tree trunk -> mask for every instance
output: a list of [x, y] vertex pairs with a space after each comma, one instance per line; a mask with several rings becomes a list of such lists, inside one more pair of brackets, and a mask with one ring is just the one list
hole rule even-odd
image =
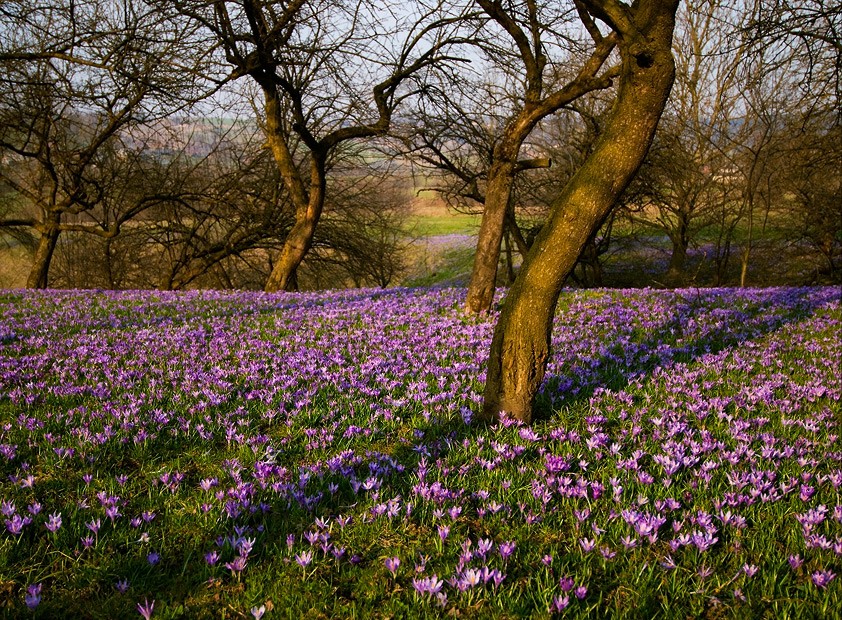
[[751, 249], [750, 246], [743, 249], [741, 253], [741, 260], [740, 283], [740, 288], [745, 288], [747, 285], [747, 278], [749, 263]]
[[107, 237], [104, 242], [105, 275], [106, 275], [107, 286], [111, 291], [118, 288], [114, 272], [114, 262], [115, 258], [112, 246], [114, 238], [112, 237]]
[[265, 292], [294, 291], [298, 289], [297, 270], [312, 245], [318, 221], [322, 210], [321, 205], [314, 209], [296, 215], [296, 221], [285, 241], [279, 257], [265, 286]]
[[741, 253], [741, 262], [740, 287], [745, 288], [747, 284], [747, 277], [751, 253], [753, 245], [754, 231], [754, 200], [750, 198], [747, 204], [748, 208], [748, 236]]
[[326, 163], [327, 153], [318, 145], [308, 145], [310, 152], [310, 175], [309, 186], [306, 186], [287, 144], [283, 126], [283, 115], [281, 102], [274, 85], [265, 85], [264, 91], [267, 131], [267, 139], [277, 166], [295, 209], [295, 222], [284, 242], [279, 258], [273, 268], [265, 287], [265, 292], [275, 292], [285, 290], [297, 290], [297, 270], [312, 245], [317, 225], [323, 210], [326, 188]]
[[484, 210], [477, 241], [477, 249], [467, 293], [466, 312], [470, 314], [484, 314], [491, 310], [506, 216], [514, 178], [518, 146], [514, 153], [510, 153], [504, 158], [498, 159], [492, 166], [489, 173]]
[[674, 72], [671, 44], [677, 0], [645, 2], [636, 2], [634, 15], [644, 22], [625, 32], [620, 46], [622, 69], [617, 97], [610, 117], [592, 152], [564, 189], [553, 206], [548, 221], [539, 234], [510, 290], [495, 329], [488, 364], [482, 418], [490, 421], [502, 413], [527, 423], [531, 421], [534, 397], [543, 380], [549, 355], [552, 320], [563, 282], [573, 268], [584, 245], [606, 218], [633, 177], [646, 155], [672, 85]]
[[508, 229], [520, 255], [523, 259], [527, 255], [529, 247], [528, 241], [524, 238], [523, 233], [517, 223], [514, 213], [514, 209], [512, 204], [506, 216], [506, 224]]
[[511, 237], [511, 233], [507, 226], [504, 238], [504, 242], [506, 265], [506, 275], [507, 279], [506, 281], [509, 286], [513, 283], [516, 277], [514, 266]]
[[679, 286], [684, 283], [686, 268], [687, 255], [689, 244], [689, 211], [682, 208], [678, 212], [679, 220], [677, 228], [671, 236], [672, 246], [672, 250], [666, 276], [667, 283], [674, 286]]
[[47, 289], [48, 285], [48, 278], [50, 266], [60, 233], [60, 213], [47, 213], [43, 226], [30, 273], [25, 287], [30, 288]]

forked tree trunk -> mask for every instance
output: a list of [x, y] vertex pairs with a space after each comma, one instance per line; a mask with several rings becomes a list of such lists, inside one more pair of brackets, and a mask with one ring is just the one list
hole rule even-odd
[[51, 263], [60, 233], [60, 215], [56, 214], [47, 214], [48, 221], [44, 222], [44, 229], [41, 234], [29, 275], [27, 279], [26, 287], [31, 288], [46, 289], [48, 286], [48, 276]]
[[647, 152], [673, 83], [674, 67], [671, 46], [677, 0], [642, 0], [634, 5], [634, 25], [620, 24], [622, 39], [620, 46], [623, 66], [616, 100], [610, 117], [591, 154], [554, 203], [548, 221], [539, 234], [509, 292], [494, 332], [487, 372], [482, 418], [490, 421], [503, 413], [527, 423], [531, 421], [534, 397], [543, 380], [550, 351], [550, 336], [553, 317], [563, 282], [573, 268], [584, 245], [605, 219], [636, 172]]
[[315, 234], [323, 209], [326, 191], [326, 167], [327, 151], [320, 145], [309, 144], [310, 156], [310, 184], [306, 186], [290, 151], [284, 134], [282, 105], [275, 86], [264, 86], [264, 93], [268, 142], [277, 166], [295, 209], [295, 222], [285, 240], [279, 257], [265, 286], [265, 292], [297, 290], [297, 271], [312, 245]]

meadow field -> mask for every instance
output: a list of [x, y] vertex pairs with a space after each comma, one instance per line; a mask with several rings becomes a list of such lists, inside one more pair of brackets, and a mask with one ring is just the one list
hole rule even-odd
[[471, 319], [463, 315], [464, 288], [423, 288], [309, 293], [4, 291], [0, 302], [0, 618], [787, 618], [842, 618], [842, 293], [838, 288], [811, 288], [564, 291], [553, 332], [554, 352], [533, 425], [476, 423], [493, 318]]

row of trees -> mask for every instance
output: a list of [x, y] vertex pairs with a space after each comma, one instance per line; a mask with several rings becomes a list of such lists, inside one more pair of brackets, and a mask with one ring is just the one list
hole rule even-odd
[[[603, 262], [610, 252], [630, 256], [630, 249], [657, 246], [662, 238], [670, 244], [665, 272], [648, 281], [675, 286], [697, 281], [700, 266], [688, 259], [692, 247], [703, 252], [713, 272], [703, 280], [716, 285], [734, 281], [729, 275], [738, 262], [737, 283], [748, 284], [751, 264], [762, 254], [802, 256], [798, 266], [812, 267], [812, 281], [838, 281], [842, 275], [842, 189], [839, 182], [842, 154], [839, 120], [839, 47], [832, 45], [840, 15], [818, 3], [797, 5], [756, 3], [750, 10], [721, 1], [689, 1], [679, 7], [675, 40], [676, 80], [650, 151], [634, 181], [599, 232], [588, 240], [572, 276], [583, 285], [602, 285]], [[469, 83], [452, 95], [448, 107], [422, 110], [410, 151], [438, 177], [436, 186], [454, 208], [479, 213], [487, 211], [486, 186], [490, 186], [497, 148], [508, 134], [507, 124], [523, 113], [512, 85], [501, 78], [489, 83]], [[544, 121], [529, 135], [520, 152], [544, 157], [519, 161], [509, 198], [503, 240], [525, 255], [530, 244], [528, 230], [541, 222], [556, 195], [586, 157], [602, 128], [613, 90], [593, 90]], [[797, 27], [798, 33], [787, 39], [778, 19]], [[552, 159], [552, 169], [531, 170], [536, 163], [545, 165]], [[494, 103], [483, 111], [477, 100]], [[762, 281], [762, 263], [753, 282]]]
[[[615, 0], [432, 0], [409, 5], [367, 0], [79, 0], [46, 4], [31, 0], [11, 0], [0, 5], [0, 206], [8, 215], [1, 224], [14, 237], [36, 243], [28, 286], [47, 287], [51, 260], [62, 233], [100, 238], [109, 285], [118, 285], [127, 265], [151, 265], [159, 275], [153, 285], [180, 289], [211, 273], [225, 286], [238, 269], [263, 276], [266, 291], [295, 290], [306, 257], [346, 271], [354, 281], [387, 284], [399, 265], [392, 261], [400, 191], [383, 191], [384, 153], [420, 164], [439, 179], [437, 189], [458, 204], [481, 206], [482, 218], [465, 310], [476, 315], [490, 311], [503, 239], [525, 256], [497, 324], [488, 368], [484, 415], [493, 419], [501, 410], [528, 421], [549, 353], [549, 329], [561, 286], [580, 260], [596, 262], [617, 214], [668, 235], [673, 247], [669, 278], [680, 283], [694, 230], [715, 229], [717, 260], [726, 265], [739, 229], [742, 269], [746, 273], [757, 231], [780, 204], [800, 206], [833, 271], [838, 242], [839, 175], [831, 172], [839, 161], [839, 9], [819, 1], [757, 0], [734, 7], [718, 1], [638, 0], [631, 5]], [[172, 118], [190, 113], [219, 118], [251, 113], [256, 122], [220, 125], [202, 150], [191, 139], [162, 139], [179, 128]], [[526, 206], [541, 211], [533, 235], [519, 218]], [[677, 72], [675, 96], [667, 102]]]

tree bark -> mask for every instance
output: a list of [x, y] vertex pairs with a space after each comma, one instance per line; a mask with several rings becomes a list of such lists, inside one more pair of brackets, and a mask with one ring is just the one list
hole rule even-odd
[[684, 280], [686, 269], [686, 262], [689, 243], [688, 244], [687, 236], [684, 232], [685, 228], [682, 224], [681, 230], [676, 233], [672, 240], [672, 250], [666, 276], [667, 282], [671, 285], [680, 285]]
[[284, 134], [282, 105], [275, 85], [266, 85], [264, 91], [268, 142], [277, 166], [295, 209], [295, 222], [285, 240], [279, 257], [265, 286], [265, 292], [273, 292], [297, 289], [297, 270], [312, 245], [316, 229], [323, 210], [326, 190], [326, 150], [319, 145], [308, 145], [310, 152], [310, 179], [307, 187], [292, 156]]
[[504, 236], [504, 243], [506, 266], [506, 278], [507, 285], [511, 285], [514, 281], [516, 277], [514, 266], [513, 253], [512, 249], [511, 232], [507, 226]]
[[515, 175], [516, 157], [520, 142], [519, 140], [515, 151], [499, 158], [492, 166], [489, 173], [485, 204], [477, 241], [477, 249], [467, 293], [466, 312], [470, 314], [481, 314], [489, 312], [492, 305], [505, 221]]
[[601, 10], [608, 6], [619, 18], [614, 25], [620, 31], [622, 66], [619, 88], [611, 115], [591, 154], [566, 186], [553, 206], [548, 220], [536, 239], [506, 300], [495, 329], [488, 364], [482, 418], [490, 421], [503, 413], [529, 424], [532, 418], [534, 397], [543, 380], [549, 355], [552, 321], [563, 282], [573, 268], [584, 245], [605, 219], [637, 171], [647, 152], [673, 83], [674, 71], [671, 43], [678, 0], [639, 0], [632, 9], [619, 2], [595, 2]]
[[26, 285], [27, 288], [47, 289], [48, 285], [49, 270], [60, 233], [60, 213], [46, 212], [46, 220], [41, 227], [41, 234]]
[[672, 249], [666, 275], [666, 281], [669, 286], [681, 286], [685, 283], [687, 254], [690, 240], [690, 222], [694, 208], [690, 203], [682, 201], [676, 211], [677, 221], [675, 228], [669, 234], [672, 244]]
[[316, 204], [311, 207], [296, 214], [296, 221], [285, 241], [279, 257], [265, 286], [265, 292], [292, 291], [297, 290], [297, 270], [311, 247], [322, 210], [322, 204]]

